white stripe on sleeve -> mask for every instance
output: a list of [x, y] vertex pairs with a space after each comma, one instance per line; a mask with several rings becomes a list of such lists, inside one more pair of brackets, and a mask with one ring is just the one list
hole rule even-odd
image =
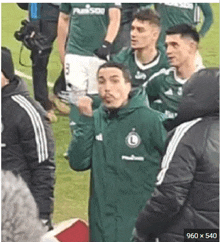
[[203, 118], [199, 118], [194, 120], [193, 120], [182, 124], [177, 127], [174, 134], [169, 143], [165, 154], [162, 160], [161, 169], [157, 177], [157, 181], [156, 184], [157, 186], [162, 184], [163, 181], [166, 173], [169, 168], [169, 166], [171, 162], [177, 147], [180, 141], [186, 132], [194, 125], [202, 119]]
[[37, 149], [38, 159], [39, 163], [40, 163], [45, 160], [48, 159], [48, 153], [47, 140], [45, 131], [43, 123], [39, 114], [31, 103], [31, 102], [27, 100], [24, 96], [20, 95], [11, 96], [13, 97], [11, 98], [16, 102], [26, 111], [30, 118], [32, 123], [35, 134], [35, 138]]

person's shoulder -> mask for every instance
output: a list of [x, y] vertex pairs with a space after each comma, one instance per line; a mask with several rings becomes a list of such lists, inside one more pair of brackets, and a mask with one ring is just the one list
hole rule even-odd
[[133, 50], [129, 47], [123, 47], [125, 48], [121, 48], [123, 49], [112, 57], [112, 61], [116, 62], [123, 63], [127, 61], [132, 57], [132, 59], [134, 55]]
[[156, 110], [155, 110], [148, 106], [144, 107], [143, 107], [141, 111], [140, 109], [140, 112], [142, 116], [147, 118], [146, 120], [152, 119], [153, 120], [157, 119], [158, 120], [162, 122], [164, 121], [166, 117], [165, 114]]
[[46, 110], [41, 106], [41, 104], [31, 97], [28, 95], [16, 94], [12, 96], [12, 99], [17, 103], [19, 108], [25, 111], [24, 113], [34, 119], [39, 120], [40, 117], [43, 121], [45, 119], [46, 121], [47, 114]]
[[[172, 68], [167, 67], [169, 68], [162, 68], [158, 71], [151, 75], [149, 79], [143, 84], [143, 87], [145, 87], [149, 88], [155, 86], [153, 87], [159, 86], [164, 83], [167, 82], [167, 78], [171, 79], [173, 82], [174, 78], [174, 74], [175, 70], [171, 67]], [[170, 80], [169, 81], [170, 83]]]
[[151, 108], [148, 103], [148, 100], [146, 100], [146, 97], [145, 97], [140, 94], [141, 95], [136, 94], [134, 97], [139, 103], [138, 108], [137, 106], [136, 112], [138, 113], [138, 117], [140, 117], [136, 120], [139, 122], [146, 123], [148, 123], [151, 119], [153, 123], [156, 120], [163, 122], [165, 119], [165, 115], [162, 113], [158, 111]]
[[155, 79], [160, 78], [164, 78], [171, 75], [172, 77], [174, 72], [175, 72], [175, 68], [173, 67], [168, 67], [166, 68], [162, 68], [158, 71], [153, 74], [149, 79], [149, 82]]

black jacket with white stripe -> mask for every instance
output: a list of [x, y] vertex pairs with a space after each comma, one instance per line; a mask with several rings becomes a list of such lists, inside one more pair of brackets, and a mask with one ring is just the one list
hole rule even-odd
[[158, 175], [156, 187], [152, 196], [148, 201], [145, 207], [139, 215], [136, 222], [137, 242], [154, 241], [149, 239], [158, 238], [160, 242], [184, 242], [184, 229], [206, 229], [219, 229], [219, 87], [219, 71], [210, 70], [202, 70], [192, 76], [184, 90], [183, 98], [179, 107], [178, 116], [178, 126], [173, 129], [169, 134], [166, 151], [161, 164], [161, 169]]
[[54, 141], [51, 128], [46, 118], [46, 114], [43, 108], [29, 96], [25, 82], [16, 75], [15, 77], [10, 83], [10, 84], [2, 88], [2, 136], [1, 142], [2, 154], [2, 169], [12, 171], [16, 174], [20, 174], [27, 183], [34, 197], [39, 208], [40, 218], [47, 219], [49, 215], [53, 212], [53, 201], [54, 179], [55, 170], [54, 151]]

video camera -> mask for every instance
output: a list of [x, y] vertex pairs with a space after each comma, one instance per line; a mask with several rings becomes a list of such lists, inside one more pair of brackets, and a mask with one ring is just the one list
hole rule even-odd
[[38, 52], [38, 54], [43, 55], [49, 52], [51, 52], [52, 48], [52, 46], [47, 44], [46, 41], [47, 40], [45, 36], [42, 35], [37, 27], [34, 23], [30, 22], [27, 20], [22, 20], [21, 25], [22, 23], [22, 27], [17, 31], [15, 31], [14, 36], [16, 39], [17, 40], [22, 42], [27, 49]]

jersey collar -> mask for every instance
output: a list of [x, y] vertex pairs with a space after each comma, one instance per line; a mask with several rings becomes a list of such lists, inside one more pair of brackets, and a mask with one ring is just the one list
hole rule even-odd
[[144, 65], [138, 60], [137, 56], [137, 52], [135, 50], [134, 53], [134, 57], [136, 65], [142, 70], [146, 70], [151, 68], [157, 65], [159, 62], [161, 54], [161, 53], [158, 49], [158, 53], [156, 57], [157, 58], [155, 58], [149, 63], [145, 65]]

